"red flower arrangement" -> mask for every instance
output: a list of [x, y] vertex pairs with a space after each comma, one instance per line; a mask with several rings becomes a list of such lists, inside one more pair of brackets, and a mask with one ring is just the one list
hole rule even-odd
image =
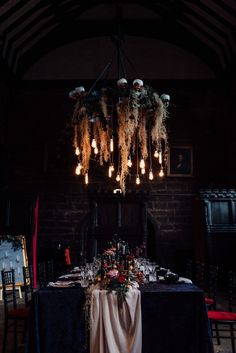
[[112, 240], [110, 248], [106, 249], [101, 256], [101, 265], [100, 269], [97, 274], [96, 279], [96, 283], [99, 283], [101, 289], [105, 289], [109, 292], [115, 291], [118, 296], [118, 304], [122, 303], [125, 297], [126, 292], [131, 288], [138, 288], [140, 284], [144, 282], [144, 277], [143, 273], [136, 269], [136, 259], [134, 255], [130, 253], [128, 244], [123, 241], [119, 240]]

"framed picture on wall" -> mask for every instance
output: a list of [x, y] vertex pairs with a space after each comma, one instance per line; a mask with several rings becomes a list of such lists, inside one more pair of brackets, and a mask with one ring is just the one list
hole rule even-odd
[[167, 175], [177, 177], [177, 176], [182, 177], [192, 177], [193, 175], [193, 155], [192, 146], [171, 146], [169, 150], [168, 166]]

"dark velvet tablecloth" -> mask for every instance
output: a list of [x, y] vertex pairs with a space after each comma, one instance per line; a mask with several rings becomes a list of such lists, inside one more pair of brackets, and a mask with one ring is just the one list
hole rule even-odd
[[[212, 353], [213, 350], [209, 332], [209, 325], [207, 319], [207, 314], [202, 291], [197, 287], [191, 284], [168, 284], [154, 283], [141, 286], [142, 325], [143, 339], [142, 353]], [[35, 334], [34, 339], [35, 353], [87, 353], [85, 346], [86, 341], [84, 312], [83, 308], [85, 300], [84, 290], [80, 287], [73, 288], [44, 288], [35, 293], [34, 300], [34, 304]]]
[[79, 287], [69, 288], [49, 288], [43, 288], [36, 292], [35, 292], [33, 300], [34, 304], [34, 325], [33, 342], [32, 344], [34, 353], [86, 353], [85, 345], [86, 341], [85, 328], [84, 310], [85, 296], [83, 288]]
[[206, 308], [203, 293], [199, 288], [191, 284], [166, 284], [152, 283], [141, 287], [142, 323], [143, 342], [142, 349], [142, 353], [213, 353], [213, 348], [210, 336], [210, 326], [208, 321]]

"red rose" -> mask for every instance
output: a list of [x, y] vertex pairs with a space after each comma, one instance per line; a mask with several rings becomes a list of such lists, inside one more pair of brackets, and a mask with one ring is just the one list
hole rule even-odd
[[117, 267], [119, 270], [124, 270], [124, 264], [118, 264]]
[[134, 257], [133, 255], [128, 255], [127, 258], [127, 260], [131, 260], [135, 258]]
[[126, 280], [127, 279], [123, 276], [121, 274], [118, 278], [119, 283], [124, 283]]
[[144, 276], [144, 274], [143, 273], [138, 271], [136, 274], [137, 281], [140, 283], [142, 280], [143, 282]]

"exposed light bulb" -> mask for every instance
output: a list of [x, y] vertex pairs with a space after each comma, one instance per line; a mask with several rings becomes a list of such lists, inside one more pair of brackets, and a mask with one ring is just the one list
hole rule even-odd
[[141, 169], [145, 168], [145, 162], [143, 158], [140, 160], [140, 167]]
[[92, 143], [91, 144], [92, 148], [94, 148], [94, 150], [97, 146], [96, 141], [95, 139], [92, 139]]
[[[103, 109], [97, 109], [103, 98], [106, 100], [106, 92], [110, 92], [110, 87], [103, 87], [97, 91], [92, 100], [92, 104], [85, 104], [87, 118], [75, 118], [75, 112], [72, 113], [70, 129], [73, 134], [70, 138], [73, 165], [72, 170], [75, 179], [81, 179], [85, 188], [85, 181], [90, 184], [91, 170], [96, 173], [98, 168], [94, 166], [95, 162], [103, 167], [105, 174], [108, 183], [114, 181], [116, 186], [121, 189], [121, 193], [125, 195], [126, 189], [126, 184], [137, 183], [136, 189], [140, 189], [146, 183], [153, 183], [158, 178], [160, 182], [164, 180], [167, 175], [167, 169], [169, 150], [168, 152], [167, 130], [165, 124], [165, 119], [158, 119], [156, 128], [161, 135], [156, 136], [153, 125], [153, 120], [149, 125], [145, 118], [150, 120], [146, 114], [146, 109], [152, 112], [156, 110], [156, 102], [152, 98], [148, 103], [148, 107], [144, 108], [142, 104], [137, 106], [137, 116], [143, 116], [128, 127], [125, 121], [119, 121], [118, 113], [110, 108], [107, 115]], [[122, 112], [130, 112], [130, 100], [133, 93], [137, 99], [142, 98], [141, 88], [143, 84], [142, 80], [136, 79], [132, 85], [134, 89], [131, 93], [128, 98], [124, 100], [116, 95], [112, 98], [113, 108], [122, 103]], [[74, 89], [69, 95], [76, 102], [78, 98], [80, 102], [86, 94], [84, 89], [80, 91], [81, 86]], [[126, 79], [122, 79], [116, 82], [119, 88], [121, 82], [127, 84]], [[150, 86], [150, 91], [155, 92]], [[163, 97], [159, 98], [162, 100], [167, 97]], [[112, 116], [115, 112], [114, 120]], [[100, 174], [97, 179], [101, 179]]]
[[128, 167], [132, 167], [132, 161], [130, 155], [127, 162]]
[[159, 154], [157, 150], [155, 150], [154, 155], [155, 158], [158, 158]]
[[81, 173], [81, 171], [82, 167], [80, 163], [78, 163], [77, 168], [76, 166], [75, 173], [76, 175], [80, 175]]
[[162, 164], [162, 152], [160, 150], [159, 155], [159, 164]]
[[118, 183], [120, 180], [120, 175], [121, 174], [117, 173], [116, 180]]
[[111, 179], [112, 175], [112, 166], [110, 165], [108, 169], [108, 175]]
[[85, 183], [87, 186], [88, 182], [88, 173], [85, 173]]
[[136, 177], [136, 184], [139, 185], [140, 183], [140, 178], [138, 174]]
[[164, 175], [163, 167], [161, 167], [159, 174], [160, 177], [163, 177]]
[[110, 151], [113, 152], [114, 150], [114, 145], [113, 138], [111, 138], [110, 141]]
[[153, 180], [154, 178], [153, 174], [152, 169], [150, 169], [149, 174], [149, 180]]

